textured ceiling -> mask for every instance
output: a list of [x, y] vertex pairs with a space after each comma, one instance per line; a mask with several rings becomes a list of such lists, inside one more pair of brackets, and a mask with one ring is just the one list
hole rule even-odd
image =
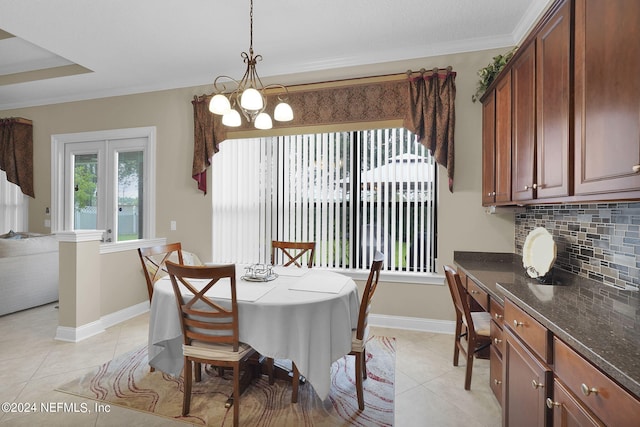
[[[0, 0], [0, 110], [30, 106], [208, 84], [220, 73], [239, 78], [245, 69], [239, 53], [249, 48], [249, 1], [225, 0]], [[510, 46], [517, 44], [549, 5], [550, 0], [322, 0], [254, 0], [254, 50], [265, 58], [256, 66], [261, 76], [296, 75], [302, 83], [306, 73], [332, 69]]]

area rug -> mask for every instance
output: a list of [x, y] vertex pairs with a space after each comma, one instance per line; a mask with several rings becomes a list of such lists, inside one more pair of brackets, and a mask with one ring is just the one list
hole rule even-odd
[[[240, 425], [245, 426], [393, 426], [394, 415], [395, 338], [374, 335], [367, 344], [366, 362], [368, 377], [364, 382], [365, 411], [358, 411], [354, 374], [354, 356], [346, 356], [335, 362], [331, 369], [331, 385], [329, 397], [322, 402], [309, 383], [300, 385], [298, 403], [291, 403], [291, 387], [289, 382], [277, 380], [274, 385], [269, 385], [266, 377], [256, 379], [242, 395], [240, 402]], [[232, 392], [231, 376], [218, 377], [214, 371], [204, 372], [200, 383], [193, 383], [193, 389], [190, 414], [186, 417], [181, 416], [183, 396], [183, 380], [160, 372], [150, 372], [147, 356], [147, 347], [125, 354], [101, 366], [95, 371], [61, 386], [56, 390], [78, 396], [182, 421], [196, 425], [227, 426], [232, 425], [234, 411], [223, 406]]]

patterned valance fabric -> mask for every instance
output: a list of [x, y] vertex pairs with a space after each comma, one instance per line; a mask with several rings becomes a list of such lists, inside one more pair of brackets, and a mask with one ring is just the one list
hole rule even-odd
[[27, 196], [34, 197], [33, 174], [33, 130], [31, 121], [19, 118], [8, 118], [6, 119], [0, 119], [0, 170], [5, 171], [8, 181], [19, 186], [22, 192]]
[[[437, 162], [448, 169], [449, 187], [452, 192], [453, 174], [453, 139], [455, 88], [455, 74], [450, 68], [446, 70], [435, 69], [431, 72], [421, 72], [420, 76], [407, 79], [360, 83], [356, 80], [352, 84], [290, 91], [287, 100], [294, 112], [294, 119], [286, 123], [275, 123], [278, 128], [295, 128], [310, 126], [373, 122], [401, 119], [407, 128], [418, 135], [421, 142], [430, 149]], [[208, 111], [209, 94], [194, 98], [194, 152], [192, 176], [198, 183], [198, 188], [206, 193], [206, 170], [210, 165], [211, 158], [218, 150], [218, 146], [226, 137], [226, 130], [221, 121], [221, 117]], [[268, 95], [266, 112], [272, 115], [277, 99], [275, 95]], [[250, 130], [254, 127], [244, 120], [242, 126], [233, 130]]]

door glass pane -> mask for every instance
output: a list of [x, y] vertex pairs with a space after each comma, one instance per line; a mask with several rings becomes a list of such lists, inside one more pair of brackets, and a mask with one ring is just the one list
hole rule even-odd
[[143, 151], [136, 151], [134, 152], [118, 152], [118, 161], [117, 198], [118, 202], [117, 241], [142, 239], [143, 199]]
[[78, 230], [83, 229], [97, 229], [98, 196], [97, 192], [98, 174], [98, 156], [95, 152], [94, 154], [74, 155], [74, 162], [73, 202], [74, 210], [74, 229]]

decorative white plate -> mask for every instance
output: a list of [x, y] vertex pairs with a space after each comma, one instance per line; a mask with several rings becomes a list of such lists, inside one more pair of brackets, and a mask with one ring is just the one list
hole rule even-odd
[[523, 265], [526, 270], [528, 275], [533, 278], [542, 277], [548, 273], [556, 259], [557, 251], [556, 245], [551, 234], [543, 227], [537, 227], [529, 233], [524, 243], [523, 250]]

